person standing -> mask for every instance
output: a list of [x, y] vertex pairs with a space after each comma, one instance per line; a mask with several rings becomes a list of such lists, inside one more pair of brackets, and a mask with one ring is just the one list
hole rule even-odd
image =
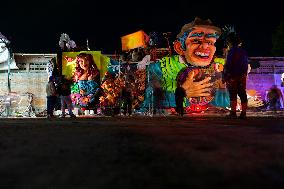
[[177, 112], [179, 116], [183, 117], [184, 112], [183, 101], [184, 103], [184, 98], [186, 95], [185, 91], [178, 83], [178, 85], [175, 91], [175, 96], [176, 108], [176, 112]]
[[62, 115], [59, 117], [64, 118], [65, 116], [65, 108], [67, 105], [67, 107], [70, 117], [74, 118], [76, 117], [73, 112], [72, 109], [73, 109], [71, 97], [71, 91], [70, 82], [66, 79], [64, 75], [62, 75], [62, 78], [58, 88], [58, 92], [60, 96], [61, 102], [61, 107]]
[[283, 95], [281, 91], [277, 86], [278, 85], [272, 85], [272, 86], [269, 91], [267, 95], [267, 97], [269, 104], [269, 109], [274, 110], [272, 111], [276, 112], [281, 109], [281, 100], [283, 104], [284, 100]]
[[241, 101], [241, 113], [239, 117], [241, 119], [246, 119], [246, 113], [248, 100], [247, 99], [246, 88], [246, 84], [248, 69], [248, 57], [246, 51], [242, 48], [241, 47], [241, 41], [239, 37], [234, 33], [232, 33], [228, 35], [227, 39], [228, 53], [226, 58], [226, 62], [224, 68], [224, 81], [226, 82], [229, 93], [231, 110], [229, 115], [227, 116], [230, 118], [237, 118], [236, 112], [237, 102], [237, 95], [240, 97]]
[[123, 108], [124, 112], [123, 112], [126, 117], [127, 113], [130, 117], [132, 113], [132, 103], [133, 99], [132, 92], [132, 87], [130, 83], [127, 83], [125, 87], [123, 87], [121, 93], [122, 93], [121, 95], [123, 104]]
[[54, 78], [55, 77], [51, 76], [50, 75], [49, 80], [46, 86], [47, 102], [47, 118], [53, 118], [54, 116], [54, 114], [53, 114], [56, 102], [57, 96], [56, 90], [54, 82]]

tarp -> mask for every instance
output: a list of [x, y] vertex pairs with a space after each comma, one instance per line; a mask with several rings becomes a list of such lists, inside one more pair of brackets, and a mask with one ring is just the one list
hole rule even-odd
[[[0, 49], [1, 47], [0, 54], [0, 70], [7, 70], [9, 69], [8, 65], [9, 53], [10, 53], [8, 49], [9, 48], [6, 48], [4, 43], [0, 43]], [[13, 59], [14, 58], [10, 59], [10, 69], [19, 69], [16, 64], [15, 60]]]
[[[1, 62], [0, 65], [0, 70], [8, 70], [9, 69], [8, 66], [8, 62], [7, 61], [5, 62]], [[16, 64], [15, 60], [13, 60], [15, 59], [11, 60], [10, 65], [10, 70], [19, 69]]]

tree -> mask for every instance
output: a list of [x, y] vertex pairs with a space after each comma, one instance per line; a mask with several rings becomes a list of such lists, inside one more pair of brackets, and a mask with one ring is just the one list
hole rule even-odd
[[284, 56], [284, 21], [281, 21], [275, 32], [273, 33], [272, 38], [272, 55], [275, 56]]

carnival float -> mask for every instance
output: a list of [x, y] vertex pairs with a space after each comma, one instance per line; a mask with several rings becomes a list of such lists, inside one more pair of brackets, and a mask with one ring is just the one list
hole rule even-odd
[[[56, 83], [59, 83], [62, 75], [67, 79], [72, 82], [71, 91], [72, 102], [74, 107], [79, 115], [97, 114], [110, 115], [118, 115], [122, 113], [123, 102], [122, 97], [122, 89], [126, 87], [130, 88], [132, 96], [132, 108], [135, 114], [152, 116], [156, 114], [163, 115], [176, 114], [175, 90], [179, 84], [187, 90], [184, 100], [183, 106], [186, 113], [197, 113], [209, 111], [224, 112], [230, 109], [230, 105], [228, 93], [226, 86], [222, 79], [222, 73], [225, 63], [225, 54], [217, 54], [215, 44], [218, 40], [224, 43], [226, 36], [231, 32], [236, 32], [233, 27], [218, 28], [209, 20], [203, 20], [196, 18], [191, 22], [183, 26], [173, 42], [171, 36], [171, 32], [160, 33], [154, 32], [147, 33], [141, 30], [121, 37], [121, 53], [113, 55], [106, 55], [101, 53], [101, 51], [91, 50], [88, 46], [88, 40], [86, 49], [79, 49], [74, 41], [66, 33], [62, 33], [59, 40], [59, 45], [60, 49], [54, 58], [50, 59], [46, 67], [47, 77], [54, 75], [57, 79]], [[11, 115], [8, 110], [12, 106], [14, 116], [17, 111], [19, 116], [26, 116], [31, 117], [35, 116], [32, 104], [33, 98], [33, 94], [28, 92], [20, 95], [10, 91], [7, 95], [0, 96], [0, 115], [5, 116]], [[248, 107], [252, 109], [258, 109], [265, 108], [265, 103], [259, 92], [253, 88], [247, 89], [248, 101]], [[1, 64], [10, 60], [7, 46], [8, 41], [3, 35], [1, 38]], [[15, 110], [16, 105], [24, 101], [27, 103], [19, 110]], [[87, 65], [81, 65], [82, 60], [88, 63]], [[209, 80], [209, 76], [212, 86], [208, 87]], [[203, 86], [207, 86], [205, 91]], [[21, 95], [26, 97], [20, 98]], [[14, 65], [10, 63], [6, 65]], [[44, 115], [43, 111], [40, 115]]]
[[[171, 47], [170, 36], [170, 31], [159, 36], [155, 31], [148, 34], [141, 30], [121, 37], [122, 50], [122, 54], [111, 57], [104, 55], [99, 51], [76, 51], [76, 46], [75, 42], [71, 40], [67, 34], [62, 34], [59, 43], [62, 50], [60, 55], [61, 59], [48, 67], [49, 75], [53, 73], [60, 73], [73, 81], [72, 89], [72, 98], [74, 107], [78, 107], [83, 112], [90, 110], [95, 113], [102, 113], [108, 115], [112, 115], [121, 114], [123, 103], [121, 99], [121, 91], [126, 85], [131, 88], [133, 98], [132, 103], [132, 108], [136, 113], [144, 115], [152, 115], [158, 112], [162, 112], [162, 114], [175, 114], [175, 107], [174, 92], [178, 82], [185, 82], [190, 73], [194, 72], [194, 81], [199, 82], [203, 80], [207, 77], [211, 77], [211, 81], [213, 85], [210, 90], [210, 95], [203, 96], [199, 95], [184, 98], [184, 108], [187, 113], [202, 112], [214, 109], [219, 110], [229, 110], [230, 108], [228, 93], [225, 85], [222, 81], [222, 70], [225, 63], [225, 59], [223, 55], [215, 55], [216, 48], [214, 44], [224, 31], [235, 32], [232, 28], [223, 28], [223, 32], [209, 21], [205, 23], [197, 23], [204, 21], [196, 20], [182, 27], [181, 32]], [[201, 31], [206, 30], [212, 31], [212, 50], [205, 51], [196, 46], [188, 57], [185, 56], [186, 49], [182, 49], [184, 37], [191, 33], [184, 34], [185, 28], [189, 29], [193, 27], [200, 27]], [[78, 59], [89, 56], [89, 65], [95, 64], [95, 66], [90, 68], [86, 73], [92, 75], [97, 74], [96, 80], [92, 79], [85, 81], [79, 81], [77, 72], [79, 68]], [[248, 90], [249, 107], [254, 108], [260, 107], [264, 105], [259, 93], [253, 89]], [[165, 47], [158, 47], [161, 36], [166, 43]], [[176, 50], [174, 54], [172, 48]], [[192, 47], [196, 42], [194, 41]]]

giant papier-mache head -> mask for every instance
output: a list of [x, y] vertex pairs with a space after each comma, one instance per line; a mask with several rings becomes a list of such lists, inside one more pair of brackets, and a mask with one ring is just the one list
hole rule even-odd
[[212, 60], [216, 50], [215, 43], [221, 34], [221, 29], [213, 25], [210, 19], [204, 20], [197, 17], [195, 20], [183, 26], [180, 33], [177, 35], [177, 39], [174, 44], [175, 51], [182, 57], [185, 63], [190, 64], [194, 66], [203, 67], [208, 66]]

